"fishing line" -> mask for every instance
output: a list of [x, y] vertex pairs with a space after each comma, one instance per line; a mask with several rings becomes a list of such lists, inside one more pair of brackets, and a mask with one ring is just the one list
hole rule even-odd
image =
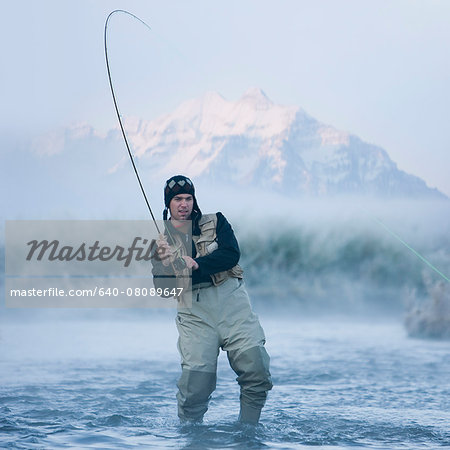
[[371, 215], [370, 216], [373, 220], [382, 227], [392, 236], [396, 239], [409, 250], [428, 266], [445, 280], [450, 283], [450, 279], [445, 275], [437, 268], [426, 258], [417, 251], [412, 247], [378, 218]]

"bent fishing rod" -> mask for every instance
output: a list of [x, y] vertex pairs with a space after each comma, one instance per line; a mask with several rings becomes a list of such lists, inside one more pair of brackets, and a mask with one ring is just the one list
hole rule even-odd
[[135, 15], [125, 10], [118, 9], [112, 11], [107, 17], [104, 28], [104, 48], [106, 63], [108, 78], [112, 96], [115, 110], [121, 131], [132, 166], [140, 187], [142, 194], [155, 226], [159, 234], [162, 234], [159, 228], [152, 210], [147, 196], [140, 178], [132, 153], [122, 120], [112, 80], [108, 55], [107, 38], [107, 31], [110, 18], [117, 13], [123, 13], [132, 17], [140, 22], [150, 30], [151, 30], [150, 26], [138, 17]]
[[[109, 21], [112, 16], [117, 13], [121, 13], [126, 14], [140, 22], [147, 28], [151, 30], [150, 26], [140, 18], [126, 10], [118, 9], [112, 11], [108, 16], [105, 22], [104, 31], [104, 48], [108, 79], [115, 109], [120, 128], [133, 169], [139, 184], [140, 189], [154, 224], [159, 235], [164, 236], [158, 225], [152, 210], [136, 166], [124, 126], [122, 121], [122, 117], [119, 108], [117, 99], [113, 85], [108, 55], [107, 34]], [[171, 264], [174, 269], [178, 270], [182, 270], [186, 268], [186, 264], [184, 260], [180, 255]], [[165, 229], [172, 240], [173, 240], [170, 231], [166, 225]]]

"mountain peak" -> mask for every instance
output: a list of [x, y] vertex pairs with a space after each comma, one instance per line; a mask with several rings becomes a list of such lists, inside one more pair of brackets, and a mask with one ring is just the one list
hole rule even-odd
[[202, 98], [203, 100], [203, 102], [213, 102], [215, 101], [224, 102], [226, 101], [222, 95], [215, 91], [206, 91]]
[[270, 106], [274, 104], [268, 97], [262, 89], [257, 87], [251, 87], [246, 90], [242, 96], [239, 101], [242, 102], [251, 103], [257, 106]]
[[229, 101], [216, 92], [207, 92], [201, 97], [184, 102], [174, 112], [146, 124], [142, 123], [130, 136], [136, 155], [151, 159], [152, 170], [157, 171], [162, 178], [181, 171], [209, 183], [218, 183], [257, 187], [290, 194], [294, 192], [315, 195], [335, 195], [344, 193], [389, 196], [440, 196], [439, 192], [432, 192], [423, 181], [399, 170], [383, 149], [367, 143], [356, 137], [323, 124], [307, 114], [298, 107], [278, 105], [272, 102], [260, 88], [252, 87], [247, 90], [238, 101]]

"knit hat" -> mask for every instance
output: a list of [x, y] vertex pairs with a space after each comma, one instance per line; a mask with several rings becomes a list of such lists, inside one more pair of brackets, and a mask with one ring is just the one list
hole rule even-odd
[[194, 186], [192, 182], [188, 177], [181, 175], [176, 175], [167, 180], [165, 185], [164, 192], [164, 198], [165, 208], [163, 214], [163, 219], [167, 221], [167, 215], [170, 203], [173, 197], [180, 194], [188, 194], [192, 195], [194, 200], [193, 209], [193, 213], [201, 216], [201, 212], [198, 206], [197, 201], [195, 195], [195, 190]]

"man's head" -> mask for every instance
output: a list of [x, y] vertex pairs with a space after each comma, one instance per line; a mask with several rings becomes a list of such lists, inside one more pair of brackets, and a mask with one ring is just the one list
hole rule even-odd
[[165, 221], [167, 218], [167, 210], [170, 209], [171, 217], [177, 220], [189, 220], [193, 211], [201, 214], [195, 197], [195, 191], [194, 186], [191, 180], [185, 176], [181, 175], [171, 177], [166, 183], [164, 190], [164, 196], [165, 208], [163, 216]]

